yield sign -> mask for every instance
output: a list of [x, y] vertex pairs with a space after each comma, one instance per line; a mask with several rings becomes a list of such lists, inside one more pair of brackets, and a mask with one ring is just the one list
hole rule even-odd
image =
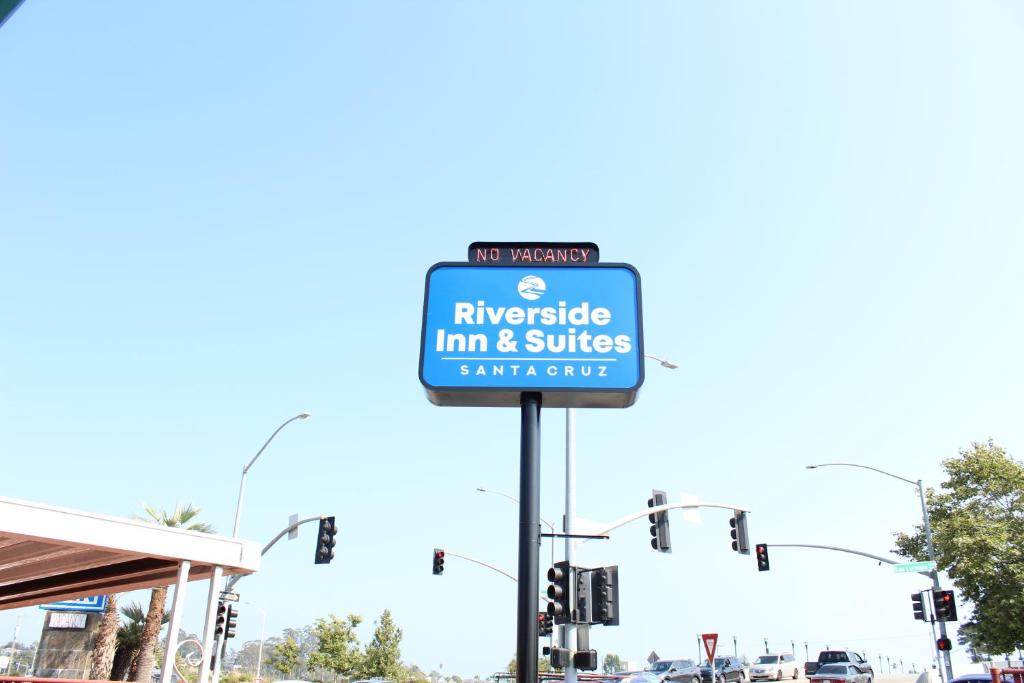
[[718, 633], [708, 633], [700, 635], [704, 644], [705, 650], [707, 654], [709, 663], [714, 661], [718, 637]]

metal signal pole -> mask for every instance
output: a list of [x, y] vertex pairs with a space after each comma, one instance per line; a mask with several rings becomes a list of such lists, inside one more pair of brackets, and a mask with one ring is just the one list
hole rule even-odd
[[536, 683], [538, 671], [538, 626], [536, 612], [539, 587], [539, 554], [541, 538], [540, 521], [540, 424], [541, 394], [532, 392], [522, 394], [521, 403], [520, 506], [517, 630], [517, 662], [516, 673], [517, 683]]

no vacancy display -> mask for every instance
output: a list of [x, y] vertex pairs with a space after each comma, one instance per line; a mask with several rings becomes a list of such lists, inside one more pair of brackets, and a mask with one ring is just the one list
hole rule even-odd
[[626, 407], [633, 404], [643, 380], [643, 346], [639, 274], [627, 264], [596, 264], [584, 266], [533, 265], [478, 265], [461, 263], [439, 263], [427, 272], [420, 359], [420, 378], [432, 403], [447, 406], [519, 406], [521, 392], [541, 392], [544, 407]]

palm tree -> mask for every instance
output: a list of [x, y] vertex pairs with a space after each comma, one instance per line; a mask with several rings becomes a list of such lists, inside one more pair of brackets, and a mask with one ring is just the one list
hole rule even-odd
[[118, 626], [117, 594], [110, 594], [106, 596], [107, 600], [106, 606], [98, 628], [92, 656], [89, 678], [96, 680], [109, 680], [117, 645], [116, 638]]
[[[161, 618], [164, 612], [168, 587], [162, 586], [153, 589], [141, 639], [135, 675], [132, 680], [137, 682], [150, 683], [156, 655], [156, 647], [162, 623]], [[190, 504], [183, 506], [176, 504], [173, 513], [169, 514], [163, 510], [157, 510], [149, 505], [143, 504], [149, 521], [165, 526], [203, 532], [213, 532], [212, 526], [195, 520], [201, 511]]]
[[[113, 663], [110, 673], [110, 681], [126, 680], [130, 674], [134, 672], [145, 622], [146, 615], [139, 604], [133, 602], [121, 608], [121, 613], [127, 621], [119, 626], [116, 633], [116, 649]], [[165, 612], [163, 623], [169, 621], [170, 616], [169, 612]]]

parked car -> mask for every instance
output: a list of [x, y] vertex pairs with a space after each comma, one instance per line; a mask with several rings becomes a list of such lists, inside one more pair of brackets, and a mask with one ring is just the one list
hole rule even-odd
[[[738, 658], [733, 656], [721, 656], [715, 658], [714, 665], [716, 678], [714, 683], [727, 683], [731, 681], [744, 681], [746, 676], [744, 666]], [[713, 683], [711, 678], [712, 672], [710, 662], [706, 660], [700, 667], [702, 681], [705, 683]]]
[[645, 671], [657, 676], [659, 681], [670, 683], [700, 683], [701, 671], [694, 661], [689, 659], [663, 659], [655, 662]]
[[[992, 674], [991, 673], [972, 673], [959, 676], [953, 679], [950, 683], [992, 683]], [[1003, 683], [1014, 683], [1014, 678], [1013, 674], [1006, 673], [1002, 673], [1001, 676]]]
[[799, 678], [800, 668], [793, 655], [788, 653], [779, 653], [760, 655], [750, 667], [750, 681], [767, 680], [780, 680], [785, 677]]
[[621, 676], [618, 683], [661, 683], [661, 677], [649, 670], [642, 670], [644, 671], [632, 672], [626, 672], [617, 675]]
[[822, 664], [810, 679], [810, 683], [871, 683], [873, 677], [868, 673], [866, 673], [853, 664], [847, 663]]
[[868, 662], [856, 652], [849, 650], [826, 650], [820, 652], [817, 661], [805, 663], [805, 673], [809, 679], [820, 667], [829, 664], [850, 664], [857, 668], [860, 673], [865, 673], [869, 675], [869, 681], [873, 680], [873, 670], [869, 662]]

